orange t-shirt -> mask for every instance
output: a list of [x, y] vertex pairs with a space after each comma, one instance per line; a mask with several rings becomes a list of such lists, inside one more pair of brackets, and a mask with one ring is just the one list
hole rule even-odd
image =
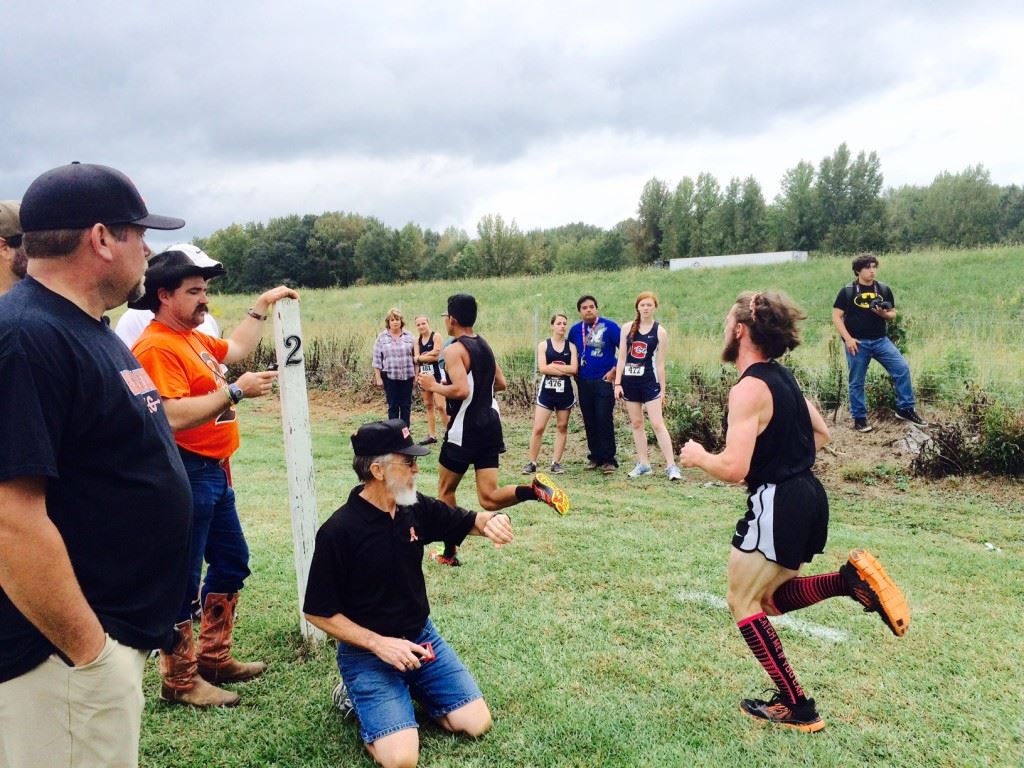
[[[203, 396], [229, 383], [219, 367], [228, 351], [227, 341], [193, 331], [185, 333], [176, 331], [154, 319], [145, 329], [131, 349], [153, 381], [161, 397], [167, 399]], [[175, 442], [185, 450], [215, 459], [228, 459], [239, 446], [239, 434], [235, 408], [229, 405], [214, 419], [197, 427], [174, 432]]]

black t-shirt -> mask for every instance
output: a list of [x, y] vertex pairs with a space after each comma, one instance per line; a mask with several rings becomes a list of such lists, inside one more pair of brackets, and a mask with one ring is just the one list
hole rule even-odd
[[[190, 487], [157, 391], [139, 363], [110, 328], [29, 277], [0, 298], [0, 482], [27, 477], [46, 477], [46, 511], [62, 537], [82, 591], [106, 631], [120, 643], [142, 650], [167, 645], [187, 582], [187, 562], [193, 512]], [[55, 650], [48, 640], [19, 612], [0, 589], [0, 682], [19, 676], [37, 666]]]
[[416, 505], [397, 508], [394, 518], [358, 495], [364, 489], [361, 484], [352, 490], [348, 499], [318, 530], [303, 606], [304, 613], [329, 618], [339, 613], [359, 625], [384, 636], [414, 638], [429, 618], [429, 606], [422, 569], [423, 549], [430, 542], [445, 540], [459, 544], [474, 526], [477, 514], [419, 494]]
[[856, 280], [851, 284], [843, 287], [837, 296], [833, 307], [844, 311], [844, 322], [848, 331], [855, 339], [876, 340], [886, 336], [886, 320], [870, 310], [870, 303], [879, 296], [895, 306], [894, 298], [891, 289], [885, 284], [876, 281], [872, 286], [863, 286]]
[[749, 489], [753, 490], [766, 483], [776, 484], [809, 470], [815, 462], [816, 454], [812, 424], [806, 401], [792, 373], [784, 366], [775, 361], [753, 363], [744, 372], [741, 379], [749, 376], [764, 381], [771, 393], [773, 401], [773, 415], [764, 431], [757, 436], [748, 474], [745, 479]]

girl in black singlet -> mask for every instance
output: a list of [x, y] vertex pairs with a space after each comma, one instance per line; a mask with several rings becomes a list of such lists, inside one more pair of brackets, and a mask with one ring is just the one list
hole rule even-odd
[[635, 302], [636, 318], [622, 325], [624, 332], [621, 336], [615, 375], [615, 397], [626, 402], [637, 455], [637, 463], [627, 476], [634, 478], [653, 473], [649, 461], [646, 431], [644, 424], [644, 408], [666, 462], [666, 477], [674, 482], [681, 479], [681, 473], [676, 464], [671, 442], [663, 417], [663, 407], [666, 383], [665, 370], [665, 356], [667, 349], [667, 331], [653, 319], [658, 302], [654, 292], [646, 291], [639, 294]]
[[[414, 359], [418, 373], [430, 373], [438, 383], [442, 382], [441, 370], [438, 361], [441, 354], [442, 340], [440, 335], [431, 329], [427, 316], [421, 315], [415, 318], [415, 325], [419, 335], [417, 341]], [[426, 410], [428, 429], [428, 436], [419, 443], [423, 445], [437, 443], [435, 424], [437, 419], [442, 419], [446, 409], [445, 398], [437, 393], [430, 393], [420, 389]]]
[[561, 474], [563, 470], [560, 463], [566, 445], [569, 416], [575, 401], [571, 377], [578, 371], [577, 349], [566, 337], [568, 322], [567, 315], [557, 313], [551, 319], [551, 337], [538, 345], [536, 353], [538, 370], [542, 375], [536, 402], [533, 430], [530, 442], [529, 461], [523, 468], [523, 475], [536, 472], [542, 438], [553, 411], [556, 415], [556, 434], [552, 464], [549, 470], [554, 474]]

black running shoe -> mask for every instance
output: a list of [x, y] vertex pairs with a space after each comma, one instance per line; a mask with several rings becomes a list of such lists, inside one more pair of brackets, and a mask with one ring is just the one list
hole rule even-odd
[[756, 720], [775, 724], [809, 733], [820, 731], [825, 727], [825, 723], [817, 713], [813, 699], [808, 699], [801, 705], [792, 704], [783, 700], [777, 690], [769, 701], [757, 699], [743, 699], [740, 704], [740, 711]]
[[895, 414], [896, 418], [902, 420], [907, 421], [921, 427], [926, 427], [930, 425], [919, 416], [914, 408], [909, 408], [907, 409], [896, 409]]
[[866, 418], [854, 418], [854, 429], [859, 432], [864, 433], [870, 432], [873, 428], [869, 424]]

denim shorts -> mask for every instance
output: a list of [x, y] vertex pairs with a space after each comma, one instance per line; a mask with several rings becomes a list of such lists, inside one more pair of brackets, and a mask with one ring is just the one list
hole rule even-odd
[[339, 669], [360, 724], [360, 736], [367, 745], [400, 730], [418, 727], [413, 708], [413, 698], [419, 701], [431, 718], [438, 719], [483, 696], [479, 687], [454, 650], [446, 644], [428, 619], [420, 634], [410, 640], [419, 644], [430, 642], [437, 659], [422, 664], [419, 669], [402, 673], [369, 651], [343, 642], [338, 643], [337, 657]]

